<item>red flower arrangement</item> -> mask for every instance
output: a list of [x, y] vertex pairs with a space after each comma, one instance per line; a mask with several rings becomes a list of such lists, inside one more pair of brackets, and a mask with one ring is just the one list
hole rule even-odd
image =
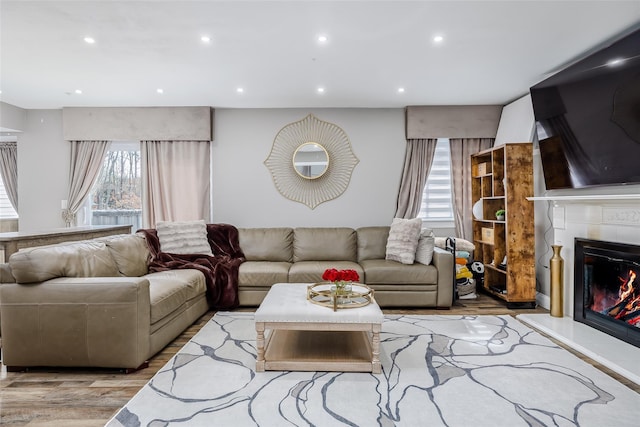
[[327, 280], [335, 283], [340, 282], [355, 282], [359, 281], [359, 275], [356, 271], [351, 269], [339, 270], [332, 268], [333, 269], [328, 269], [323, 273], [322, 278], [323, 280]]

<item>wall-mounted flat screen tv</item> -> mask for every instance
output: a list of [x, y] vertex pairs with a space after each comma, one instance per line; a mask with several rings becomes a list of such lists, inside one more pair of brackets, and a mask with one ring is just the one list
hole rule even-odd
[[530, 88], [545, 182], [547, 190], [588, 187], [592, 186], [640, 183], [640, 29], [616, 41]]

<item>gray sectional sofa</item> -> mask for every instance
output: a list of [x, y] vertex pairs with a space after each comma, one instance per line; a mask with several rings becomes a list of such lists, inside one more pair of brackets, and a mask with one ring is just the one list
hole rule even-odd
[[326, 268], [352, 269], [357, 271], [363, 283], [374, 289], [376, 300], [381, 307], [420, 307], [449, 308], [453, 300], [453, 281], [454, 259], [452, 254], [438, 247], [434, 248], [433, 259], [430, 265], [418, 264], [405, 264], [385, 259], [387, 241], [390, 226], [373, 226], [354, 229], [341, 227], [263, 228], [239, 228], [239, 242], [246, 259], [240, 266], [238, 287], [240, 306], [258, 306], [271, 286], [276, 283], [312, 283], [322, 281], [322, 275]]

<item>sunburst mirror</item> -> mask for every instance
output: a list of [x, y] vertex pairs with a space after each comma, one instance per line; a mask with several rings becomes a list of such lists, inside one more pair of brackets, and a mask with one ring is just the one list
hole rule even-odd
[[275, 137], [270, 154], [264, 162], [271, 174], [277, 190], [286, 198], [304, 204], [312, 209], [322, 203], [339, 197], [347, 188], [353, 171], [359, 161], [353, 152], [348, 136], [341, 128], [334, 124], [320, 120], [310, 113], [304, 119], [284, 126]]

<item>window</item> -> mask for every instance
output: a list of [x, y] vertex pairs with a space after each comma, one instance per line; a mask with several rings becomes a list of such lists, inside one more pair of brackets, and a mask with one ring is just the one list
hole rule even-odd
[[17, 219], [18, 215], [8, 198], [1, 175], [0, 177], [0, 219]]
[[454, 222], [452, 195], [451, 164], [450, 159], [449, 138], [439, 138], [437, 144], [431, 169], [423, 193], [421, 208], [418, 216], [424, 220], [429, 221], [445, 221]]
[[131, 224], [133, 233], [141, 227], [141, 162], [139, 141], [132, 142], [112, 142], [108, 152], [105, 157], [101, 172], [93, 188], [89, 203], [91, 212], [90, 221], [92, 225], [122, 225]]
[[[2, 174], [0, 172], [0, 219], [9, 220], [19, 219], [18, 213], [15, 210], [8, 197], [4, 183], [2, 178]], [[10, 143], [12, 147], [17, 140], [16, 135], [6, 134], [6, 136], [0, 136], [0, 143], [5, 142]]]

